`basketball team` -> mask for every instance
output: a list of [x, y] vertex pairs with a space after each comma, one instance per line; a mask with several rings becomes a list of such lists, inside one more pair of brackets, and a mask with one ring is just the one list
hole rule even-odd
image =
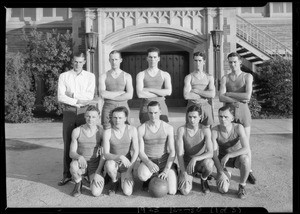
[[[189, 194], [193, 187], [193, 181], [196, 177], [200, 179], [201, 189], [205, 194], [211, 191], [208, 180], [215, 179], [218, 191], [223, 194], [229, 191], [231, 176], [230, 168], [239, 168], [240, 175], [237, 196], [242, 199], [246, 198], [246, 181], [254, 185], [256, 180], [251, 169], [251, 152], [249, 143], [251, 127], [251, 116], [248, 104], [251, 97], [253, 76], [241, 70], [241, 58], [235, 51], [226, 56], [232, 73], [223, 76], [220, 83], [219, 100], [224, 104], [218, 111], [219, 124], [214, 126], [213, 106], [212, 99], [216, 95], [214, 78], [204, 70], [206, 55], [200, 51], [193, 54], [194, 70], [184, 78], [183, 96], [188, 102], [186, 110], [186, 122], [176, 130], [169, 124], [168, 113], [165, 97], [172, 94], [172, 83], [170, 74], [159, 69], [160, 52], [158, 48], [152, 47], [147, 50], [148, 69], [138, 73], [136, 77], [136, 94], [142, 101], [139, 113], [140, 126], [136, 127], [129, 124], [130, 110], [128, 104], [128, 100], [132, 99], [134, 89], [131, 75], [119, 68], [122, 60], [121, 52], [114, 50], [109, 55], [110, 69], [99, 77], [100, 98], [104, 100], [102, 110], [96, 107], [94, 98], [96, 81], [93, 73], [83, 70], [86, 61], [83, 53], [73, 54], [73, 69], [60, 74], [58, 84], [58, 101], [64, 105], [63, 118], [63, 139], [64, 143], [63, 170], [63, 178], [57, 184], [61, 186], [73, 180], [76, 186], [70, 195], [77, 197], [81, 194], [83, 181], [88, 181], [92, 196], [100, 196], [105, 185], [109, 185], [109, 195], [114, 195], [119, 187], [126, 196], [133, 194], [134, 182], [134, 170], [139, 180], [143, 181], [143, 191], [147, 191], [154, 197], [161, 197], [167, 194], [175, 195], [178, 191], [184, 195]], [[217, 173], [212, 173], [215, 167]]]

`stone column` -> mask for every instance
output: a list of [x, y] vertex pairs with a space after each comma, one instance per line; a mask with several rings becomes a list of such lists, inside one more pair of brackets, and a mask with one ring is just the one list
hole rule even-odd
[[[216, 70], [220, 71], [218, 75], [219, 82], [224, 74], [224, 51], [223, 47], [224, 37], [224, 31], [223, 34], [220, 47], [219, 56], [218, 58], [217, 56], [218, 61], [217, 63], [218, 69]], [[223, 17], [223, 8], [219, 8], [217, 9], [218, 15], [218, 21], [220, 30], [223, 30], [223, 24], [224, 26]]]
[[205, 12], [206, 26], [206, 34], [207, 38], [206, 49], [206, 56], [207, 54], [206, 63], [206, 70], [209, 74], [213, 75], [214, 67], [214, 55], [213, 46], [212, 42], [211, 35], [210, 31], [213, 30], [213, 9], [211, 8], [205, 8], [206, 14]]
[[82, 15], [83, 13], [82, 9], [78, 8], [72, 8], [72, 16], [73, 14], [72, 23], [72, 38], [74, 43], [75, 43], [73, 47], [73, 52], [75, 53], [79, 51], [79, 46], [80, 46], [82, 42], [81, 38], [79, 38], [79, 28], [81, 27]]

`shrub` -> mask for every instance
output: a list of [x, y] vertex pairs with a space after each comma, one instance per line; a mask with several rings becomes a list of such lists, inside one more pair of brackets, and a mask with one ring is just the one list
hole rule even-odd
[[264, 62], [258, 69], [258, 79], [259, 89], [257, 93], [259, 99], [263, 100], [262, 107], [264, 111], [274, 114], [289, 116], [291, 116], [293, 111], [292, 102], [292, 61], [278, 57]]
[[30, 32], [29, 36], [24, 33], [23, 38], [27, 43], [26, 53], [28, 57], [25, 63], [26, 67], [31, 71], [35, 79], [40, 78], [44, 81], [45, 85], [45, 96], [43, 99], [43, 105], [47, 113], [53, 112], [58, 115], [62, 115], [62, 104], [58, 103], [57, 98], [57, 87], [59, 75], [63, 72], [71, 69], [72, 58], [72, 40], [71, 35], [68, 31], [64, 34], [58, 33], [57, 30], [52, 30], [52, 32], [43, 33], [42, 31], [38, 31], [34, 29]]
[[14, 54], [16, 53], [7, 53], [6, 56], [5, 79], [5, 121], [8, 122], [18, 123], [19, 122], [31, 122], [33, 116], [32, 112], [34, 108], [35, 98], [35, 93], [32, 91], [30, 74], [24, 69], [24, 56], [20, 53]]
[[251, 117], [254, 119], [256, 119], [260, 118], [261, 106], [257, 100], [255, 95], [253, 95], [250, 100], [249, 104], [249, 108], [251, 113]]

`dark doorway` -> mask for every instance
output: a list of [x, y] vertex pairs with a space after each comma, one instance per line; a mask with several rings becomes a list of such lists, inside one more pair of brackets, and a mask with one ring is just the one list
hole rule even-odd
[[[166, 102], [169, 107], [185, 107], [187, 103], [183, 96], [184, 77], [189, 74], [189, 52], [178, 51], [180, 52], [161, 52], [160, 57], [160, 61], [158, 66], [161, 70], [166, 71], [171, 75], [172, 87], [172, 92], [171, 96], [166, 96]], [[131, 74], [132, 75], [134, 91], [133, 99], [128, 102], [130, 107], [137, 108], [140, 106], [140, 100], [137, 96], [136, 91], [136, 75], [141, 71], [147, 69], [148, 65], [146, 58], [147, 54], [142, 52], [122, 52], [123, 61], [121, 65], [121, 69]]]

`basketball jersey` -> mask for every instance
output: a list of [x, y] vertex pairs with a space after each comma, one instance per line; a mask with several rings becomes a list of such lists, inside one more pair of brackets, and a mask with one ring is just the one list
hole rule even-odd
[[191, 158], [195, 156], [200, 155], [205, 152], [206, 147], [204, 138], [203, 133], [200, 128], [197, 131], [194, 136], [190, 136], [187, 130], [186, 124], [184, 127], [185, 128], [185, 132], [183, 136], [184, 150], [184, 158]]
[[156, 133], [152, 132], [149, 127], [147, 121], [145, 124], [145, 134], [143, 138], [144, 140], [144, 147], [145, 153], [148, 157], [153, 158], [161, 158], [166, 152], [167, 154], [167, 135], [164, 130], [163, 125], [164, 122], [162, 120], [159, 128]]
[[230, 78], [228, 73], [226, 76], [226, 91], [229, 92], [242, 92], [240, 93], [246, 92], [246, 88], [245, 77], [247, 74], [248, 73], [242, 72], [237, 78], [235, 81], [231, 80], [231, 78]]
[[120, 139], [116, 137], [115, 133], [112, 128], [111, 131], [111, 137], [109, 141], [110, 143], [110, 153], [118, 155], [125, 155], [129, 153], [131, 148], [131, 140], [129, 134], [128, 125], [126, 125], [126, 127], [124, 131], [123, 135]]
[[[113, 78], [112, 75], [112, 71], [108, 71], [107, 73], [105, 83], [107, 92], [108, 91], [125, 91], [126, 82], [125, 81], [125, 72], [122, 71], [117, 78]], [[105, 99], [105, 101], [111, 101], [113, 100]], [[119, 101], [113, 101], [115, 102], [119, 102]]]
[[98, 129], [94, 135], [90, 137], [86, 136], [86, 135], [83, 131], [83, 126], [84, 125], [80, 126], [80, 134], [78, 140], [78, 145], [77, 152], [78, 154], [83, 156], [87, 161], [91, 161], [94, 159], [95, 159], [99, 158], [97, 153], [98, 151], [98, 149], [101, 145], [101, 128], [100, 130]]
[[219, 148], [219, 155], [225, 156], [227, 153], [239, 150], [239, 149], [243, 147], [241, 146], [239, 137], [236, 131], [236, 129], [239, 124], [233, 123], [232, 124], [233, 126], [227, 139], [224, 138], [221, 133], [221, 126], [219, 125], [217, 125], [217, 133], [218, 131], [217, 141]]
[[[143, 82], [144, 84], [144, 88], [150, 88], [161, 89], [163, 88], [164, 80], [162, 77], [162, 72], [160, 69], [154, 77], [150, 76], [147, 70], [145, 70], [144, 73], [144, 78]], [[152, 100], [158, 101], [159, 100], [163, 100], [166, 98], [162, 97], [156, 97], [152, 98], [145, 98], [145, 99], [153, 101]]]
[[[206, 90], [208, 87], [209, 83], [208, 74], [204, 73], [204, 78], [200, 80], [194, 73], [191, 73], [191, 89]], [[189, 102], [191, 102], [195, 104], [199, 104], [207, 102], [207, 98], [202, 98], [202, 97], [196, 100], [189, 100]]]

